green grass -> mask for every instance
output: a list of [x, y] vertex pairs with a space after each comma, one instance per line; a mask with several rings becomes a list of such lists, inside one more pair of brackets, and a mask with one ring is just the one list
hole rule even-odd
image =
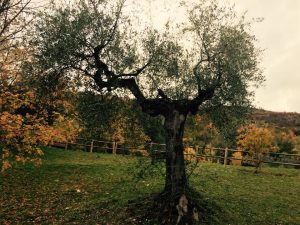
[[[45, 149], [42, 167], [36, 167], [29, 165], [20, 166], [0, 174], [0, 224], [135, 224], [135, 218], [127, 211], [128, 201], [158, 193], [163, 187], [163, 177], [158, 174], [154, 177], [149, 177], [137, 182], [132, 179], [137, 163], [137, 158], [126, 156], [103, 154], [94, 154], [77, 151], [67, 151], [55, 149]], [[224, 166], [215, 164], [201, 164], [196, 170], [190, 182], [193, 187], [203, 195], [206, 203], [211, 203], [211, 207], [217, 207], [223, 209], [216, 219], [219, 225], [224, 224], [249, 225], [253, 224], [266, 225], [284, 224], [289, 225], [300, 224], [300, 171], [295, 169], [273, 168], [263, 168], [262, 174], [253, 174], [253, 168]]]

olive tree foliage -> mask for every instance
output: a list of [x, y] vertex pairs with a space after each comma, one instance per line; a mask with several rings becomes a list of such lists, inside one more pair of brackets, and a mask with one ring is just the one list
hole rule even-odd
[[[53, 3], [50, 11], [42, 12], [36, 22], [36, 33], [33, 42], [37, 47], [37, 52], [36, 57], [40, 70], [45, 74], [52, 74], [59, 79], [63, 73], [67, 74], [76, 81], [79, 81], [78, 86], [84, 84], [96, 90], [100, 90], [95, 84], [88, 79], [76, 79], [76, 75], [80, 74], [92, 79], [96, 71], [98, 62], [94, 59], [95, 49], [101, 58], [101, 62], [107, 65], [106, 69], [113, 69], [121, 73], [133, 68], [137, 62], [139, 63], [140, 59], [135, 53], [137, 48], [134, 38], [135, 34], [127, 30], [129, 22], [126, 18], [122, 17], [121, 12], [124, 2], [118, 2], [118, 4], [113, 4], [102, 1], [85, 1], [81, 0], [74, 3], [60, 6]], [[124, 27], [126, 24], [126, 29], [120, 29], [120, 23], [121, 19]]]
[[[166, 169], [165, 196], [171, 196], [166, 202], [171, 204], [166, 206], [172, 213], [174, 204], [178, 212], [177, 224], [185, 222], [189, 225], [192, 219], [190, 209], [194, 212], [189, 196], [186, 197], [188, 185], [183, 154], [183, 135], [185, 123], [188, 114], [194, 115], [200, 110], [207, 113], [215, 121], [215, 125], [227, 125], [229, 121], [239, 122], [236, 120], [228, 120], [233, 116], [240, 119], [250, 107], [253, 95], [249, 88], [260, 84], [264, 79], [259, 68], [259, 51], [255, 46], [255, 36], [251, 34], [250, 23], [246, 22], [244, 17], [237, 16], [233, 8], [218, 6], [217, 0], [207, 1], [201, 0], [197, 4], [187, 8], [188, 20], [185, 24], [175, 25], [169, 21], [162, 32], [148, 27], [143, 31], [132, 23], [130, 16], [126, 16], [122, 13], [124, 8], [129, 7], [124, 0], [116, 1], [77, 0], [74, 4], [54, 5], [49, 12], [41, 12], [37, 21], [33, 43], [36, 49], [36, 65], [31, 68], [43, 76], [51, 77], [52, 80], [66, 80], [78, 87], [85, 87], [90, 90], [102, 92], [111, 92], [117, 94], [130, 93], [135, 99], [145, 113], [154, 116], [161, 115], [164, 119], [164, 124], [166, 148]], [[180, 205], [183, 198], [188, 206], [188, 212], [180, 210], [186, 206]]]
[[264, 80], [261, 69], [259, 67], [260, 59], [259, 57], [261, 50], [255, 47], [256, 37], [250, 33], [251, 29], [251, 23], [245, 21], [245, 16], [238, 17], [232, 8], [218, 8], [215, 0], [213, 3], [204, 8], [200, 5], [193, 8], [189, 17], [190, 25], [185, 32], [194, 36], [192, 44], [194, 47], [190, 53], [192, 60], [192, 71], [193, 77], [190, 81], [195, 85], [194, 90], [214, 89], [214, 95], [210, 101], [206, 101], [200, 109], [208, 114], [214, 122], [215, 125], [221, 129], [226, 138], [231, 138], [232, 133], [239, 125], [241, 121], [249, 111], [251, 109], [254, 93], [251, 88], [259, 86]]
[[[245, 22], [244, 17], [238, 17], [232, 8], [218, 6], [217, 1], [201, 1], [189, 11], [188, 22], [176, 33], [172, 31], [172, 26], [167, 23], [165, 31], [157, 31], [149, 28], [142, 32], [131, 24], [130, 18], [123, 15], [122, 10], [126, 5], [125, 0], [114, 3], [92, 0], [88, 1], [80, 0], [72, 4], [52, 5], [53, 9], [48, 12], [42, 12], [36, 23], [36, 35], [33, 43], [38, 49], [37, 60], [41, 70], [47, 74], [53, 73], [58, 80], [61, 74], [69, 74], [74, 80], [78, 74], [86, 76], [76, 80], [81, 84], [98, 91], [112, 91], [129, 90], [138, 100], [149, 99], [163, 99], [167, 101], [176, 101], [180, 104], [186, 100], [189, 105], [187, 112], [195, 114], [199, 107], [213, 118], [217, 125], [225, 125], [230, 115], [240, 116], [245, 113], [251, 104], [253, 94], [250, 90], [251, 86], [260, 84], [264, 79], [259, 68], [259, 57], [260, 50], [255, 47], [255, 36], [249, 33], [251, 23]], [[205, 92], [208, 97], [200, 98]], [[102, 71], [97, 70], [102, 65]], [[153, 114], [160, 114], [160, 112], [153, 112]], [[99, 56], [97, 61], [95, 54]]]

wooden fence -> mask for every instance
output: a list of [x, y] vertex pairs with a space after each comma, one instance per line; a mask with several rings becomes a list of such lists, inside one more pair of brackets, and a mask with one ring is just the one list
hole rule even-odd
[[[147, 143], [139, 143], [134, 146], [131, 146], [125, 143], [119, 143], [115, 141], [103, 141], [82, 139], [78, 138], [73, 142], [55, 142], [50, 146], [62, 148], [66, 150], [82, 150], [88, 152], [108, 153], [129, 155], [130, 154], [138, 156], [149, 156], [153, 159], [163, 159], [165, 154], [165, 144], [155, 143], [151, 142]], [[225, 148], [205, 148], [197, 146], [189, 146], [188, 148], [194, 151], [185, 153], [185, 157], [191, 160], [209, 161], [215, 163], [221, 163], [225, 165], [233, 164], [234, 165], [252, 165], [256, 159], [252, 157], [249, 157], [249, 152], [241, 150]], [[263, 156], [262, 161], [263, 163], [275, 166], [282, 165], [286, 167], [291, 167], [300, 168], [300, 154], [271, 153]]]
[[136, 146], [132, 146], [125, 143], [119, 143], [115, 141], [108, 141], [90, 140], [78, 138], [73, 142], [55, 142], [51, 144], [51, 146], [60, 148], [64, 148], [66, 150], [81, 150], [89, 152], [109, 153], [116, 154], [125, 154], [146, 155], [150, 155], [151, 153], [156, 154], [165, 152], [165, 144], [153, 143], [154, 142], [144, 143], [137, 143]]
[[[256, 158], [252, 157], [250, 157], [250, 153], [251, 152], [242, 150], [225, 148], [205, 148], [203, 153], [197, 154], [198, 157], [204, 158], [204, 160], [210, 161], [207, 159], [211, 158], [211, 161], [220, 162], [221, 162], [225, 165], [231, 164], [235, 164], [232, 162], [238, 162], [240, 163], [235, 163], [241, 165], [246, 164], [250, 165], [257, 160]], [[268, 155], [264, 155], [262, 159], [262, 163], [273, 165], [294, 166], [292, 167], [300, 168], [300, 154], [273, 153], [269, 153]], [[234, 153], [240, 153], [239, 156], [235, 156]]]

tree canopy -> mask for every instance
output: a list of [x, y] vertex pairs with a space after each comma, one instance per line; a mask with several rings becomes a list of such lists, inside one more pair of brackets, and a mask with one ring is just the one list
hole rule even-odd
[[24, 72], [24, 65], [27, 60], [29, 64], [32, 57], [32, 49], [28, 47], [28, 38], [25, 34], [30, 28], [29, 23], [34, 12], [30, 0], [5, 0], [0, 2], [0, 153], [1, 157], [0, 162], [0, 170], [3, 171], [17, 163], [34, 162], [36, 165], [41, 163], [40, 157], [43, 153], [40, 146], [49, 144], [53, 140], [65, 140], [74, 138], [78, 130], [78, 126], [74, 120], [66, 117], [60, 114], [58, 108], [62, 109], [65, 112], [70, 110], [70, 105], [65, 101], [57, 101], [57, 95], [55, 100], [48, 95], [43, 97], [38, 92], [36, 86], [31, 85], [33, 76], [28, 79]]
[[[80, 81], [96, 91], [112, 91], [116, 93], [127, 90], [140, 102], [143, 109], [153, 115], [162, 114], [168, 102], [173, 104], [177, 110], [195, 114], [200, 106], [204, 109], [218, 109], [222, 106], [230, 107], [230, 112], [241, 112], [250, 106], [253, 94], [250, 89], [252, 85], [259, 85], [264, 79], [259, 68], [259, 50], [255, 46], [255, 36], [250, 33], [250, 24], [242, 17], [238, 17], [232, 9], [218, 6], [216, 0], [209, 3], [202, 1], [188, 12], [190, 16], [187, 24], [181, 27], [180, 33], [173, 33], [172, 26], [166, 25], [165, 31], [160, 31], [149, 29], [142, 33], [130, 25], [130, 18], [123, 15], [124, 1], [119, 1], [116, 5], [105, 1], [79, 1], [75, 4], [59, 6], [54, 5], [51, 12], [42, 12], [36, 24], [36, 34], [34, 42], [38, 50], [36, 56], [41, 71], [48, 74], [54, 73], [58, 76], [64, 74], [69, 74], [70, 79], [75, 79], [78, 74], [86, 77]], [[160, 105], [160, 110], [149, 107], [153, 105]]]
[[164, 120], [163, 124], [166, 148], [165, 158], [166, 168], [165, 187], [163, 193], [164, 198], [159, 198], [156, 209], [161, 213], [169, 212], [165, 219], [166, 224], [193, 224], [198, 218], [197, 206], [193, 202], [192, 192], [188, 184], [184, 156], [183, 138], [185, 123], [188, 115], [195, 115], [200, 109], [213, 119], [214, 125], [227, 128], [230, 121], [232, 125], [238, 124], [238, 119], [243, 117], [251, 106], [253, 94], [252, 88], [260, 84], [264, 79], [259, 67], [259, 60], [260, 50], [255, 46], [256, 38], [251, 33], [251, 23], [247, 22], [244, 16], [238, 16], [233, 8], [219, 5], [217, 0], [207, 1], [202, 0], [191, 7], [186, 6], [189, 21], [183, 24], [173, 24], [169, 21], [163, 30], [156, 30], [151, 27], [141, 31], [140, 27], [132, 25], [132, 18], [124, 13], [124, 9], [128, 6], [124, 0], [115, 2], [89, 0], [79, 0], [72, 3], [60, 5], [53, 4], [51, 10], [41, 12], [36, 22], [32, 45], [35, 49], [34, 60], [28, 72], [35, 74], [47, 81], [50, 87], [64, 83], [64, 87], [74, 88], [80, 92], [85, 90], [105, 94], [110, 93], [121, 96], [128, 95], [135, 98], [143, 112], [151, 116], [162, 116]]

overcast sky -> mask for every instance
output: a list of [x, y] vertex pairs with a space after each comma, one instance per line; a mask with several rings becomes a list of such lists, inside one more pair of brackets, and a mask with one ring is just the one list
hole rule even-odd
[[[292, 112], [300, 112], [300, 0], [224, 0], [235, 4], [236, 8], [239, 12], [248, 11], [247, 16], [250, 18], [264, 17], [264, 22], [253, 24], [253, 31], [259, 40], [258, 44], [260, 48], [265, 49], [262, 65], [266, 79], [265, 85], [256, 91], [256, 96], [255, 105], [266, 110]], [[154, 26], [162, 26], [167, 19], [181, 21], [185, 15], [182, 9], [178, 8], [180, 0], [144, 0], [147, 10], [143, 12], [144, 18]], [[131, 0], [138, 4], [143, 1]], [[197, 0], [187, 0], [188, 2]]]
[[278, 111], [293, 111], [300, 112], [300, 0], [230, 0], [235, 3], [238, 10], [248, 10], [248, 16], [253, 17], [264, 17], [264, 22], [253, 24], [253, 29], [259, 41], [259, 45], [265, 49], [263, 60], [264, 73], [267, 80], [264, 87], [258, 89], [256, 96], [257, 105], [266, 109]]

